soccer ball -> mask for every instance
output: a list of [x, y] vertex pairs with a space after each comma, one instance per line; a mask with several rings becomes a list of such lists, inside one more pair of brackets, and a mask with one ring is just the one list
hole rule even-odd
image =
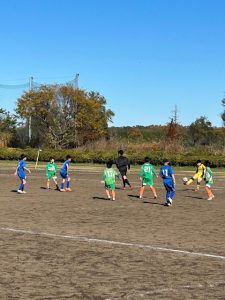
[[182, 182], [183, 180], [183, 184], [186, 184], [188, 182], [188, 178], [187, 177], [183, 177]]

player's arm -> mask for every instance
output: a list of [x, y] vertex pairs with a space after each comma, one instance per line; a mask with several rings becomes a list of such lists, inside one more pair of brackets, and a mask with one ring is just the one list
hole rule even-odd
[[30, 175], [31, 173], [30, 169], [29, 169], [25, 167], [24, 166], [24, 170], [26, 170]]
[[154, 167], [153, 165], [152, 170], [153, 175], [157, 177], [158, 179], [158, 175]]
[[159, 175], [162, 179], [163, 177], [162, 168], [160, 168], [160, 170], [158, 174], [158, 177]]
[[17, 167], [14, 173], [14, 175], [17, 175], [18, 173]]
[[129, 171], [130, 169], [130, 162], [127, 158], [127, 165]]
[[140, 180], [143, 180], [144, 171], [142, 166], [141, 168], [140, 171]]
[[175, 186], [176, 182], [175, 176], [176, 175], [172, 174], [172, 179]]
[[202, 178], [204, 178], [206, 173], [206, 168], [203, 164], [202, 173]]

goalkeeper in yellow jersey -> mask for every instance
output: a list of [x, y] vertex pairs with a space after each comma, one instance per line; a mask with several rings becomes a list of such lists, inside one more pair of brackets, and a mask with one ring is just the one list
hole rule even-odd
[[197, 180], [197, 185], [195, 190], [196, 192], [199, 191], [200, 187], [200, 184], [202, 180], [205, 176], [206, 167], [205, 166], [201, 161], [202, 160], [197, 160], [196, 165], [197, 166], [196, 173], [184, 184], [188, 185], [192, 184], [194, 180]]

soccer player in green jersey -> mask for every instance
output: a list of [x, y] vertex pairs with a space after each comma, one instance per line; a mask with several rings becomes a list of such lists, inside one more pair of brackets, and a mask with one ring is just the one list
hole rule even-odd
[[115, 181], [116, 177], [120, 178], [119, 177], [118, 173], [116, 172], [112, 166], [112, 162], [110, 160], [108, 163], [107, 161], [106, 168], [104, 170], [103, 175], [103, 179], [105, 184], [105, 188], [106, 194], [109, 200], [111, 200], [110, 192], [111, 190], [112, 195], [112, 199], [114, 202], [115, 198]]
[[208, 200], [212, 200], [215, 197], [212, 191], [213, 177], [213, 173], [210, 167], [210, 162], [208, 161], [205, 162], [205, 168], [206, 166], [204, 181], [205, 179], [205, 190], [208, 196]]
[[142, 186], [140, 189], [139, 198], [142, 199], [143, 197], [144, 191], [146, 186], [149, 186], [152, 192], [153, 192], [154, 198], [155, 200], [157, 197], [156, 190], [154, 186], [153, 178], [154, 174], [157, 178], [159, 176], [157, 175], [154, 167], [150, 162], [150, 161], [149, 157], [145, 157], [144, 162], [145, 163], [141, 166], [140, 177], [141, 181], [142, 179]]
[[56, 189], [59, 190], [59, 186], [58, 186], [56, 174], [57, 166], [55, 162], [54, 163], [54, 159], [55, 158], [51, 157], [50, 156], [48, 164], [46, 166], [47, 185], [47, 189], [50, 189], [50, 180], [52, 179], [54, 182], [56, 186]]

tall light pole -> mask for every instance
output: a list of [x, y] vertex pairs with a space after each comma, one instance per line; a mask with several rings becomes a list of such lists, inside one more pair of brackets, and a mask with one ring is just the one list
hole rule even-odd
[[75, 89], [78, 89], [79, 87], [78, 81], [79, 79], [79, 73], [76, 73], [75, 78]]
[[[30, 114], [28, 121], [28, 141], [30, 145], [32, 135], [31, 122], [31, 116]], [[32, 75], [29, 79], [29, 91], [33, 91], [32, 90], [33, 76], [32, 78]]]

